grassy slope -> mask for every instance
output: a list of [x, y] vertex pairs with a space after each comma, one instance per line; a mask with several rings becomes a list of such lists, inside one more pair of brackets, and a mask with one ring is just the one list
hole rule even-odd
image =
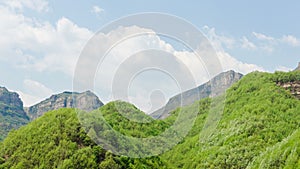
[[[179, 115], [179, 112], [199, 112], [193, 126], [187, 137], [172, 149], [158, 157], [142, 159], [134, 159], [121, 156], [115, 156], [96, 145], [85, 133], [76, 117], [76, 112], [72, 109], [63, 109], [47, 113], [42, 117], [16, 131], [11, 132], [2, 144], [0, 151], [0, 168], [51, 168], [55, 167], [62, 168], [110, 168], [156, 168], [160, 167], [177, 168], [273, 168], [299, 168], [299, 154], [300, 101], [296, 99], [287, 91], [276, 85], [275, 81], [300, 80], [299, 73], [280, 73], [272, 74], [255, 72], [246, 76], [228, 90], [224, 110], [216, 129], [208, 127], [213, 133], [209, 135], [205, 135], [205, 139], [201, 141], [200, 134], [207, 117], [211, 117], [210, 123], [215, 124], [216, 118], [209, 115], [209, 109], [213, 113], [222, 108], [216, 100], [206, 99], [196, 102], [192, 105], [175, 110], [172, 115], [163, 121], [156, 121], [146, 116], [132, 105], [122, 102], [112, 102], [99, 109], [107, 122], [117, 131], [123, 134], [140, 138], [158, 135], [171, 125]], [[99, 110], [85, 114], [87, 120], [94, 120]], [[190, 114], [183, 113], [181, 123], [190, 118]], [[135, 120], [131, 122], [119, 114], [120, 112]], [[90, 132], [91, 127], [96, 127], [91, 125], [84, 128]], [[146, 123], [137, 123], [141, 120]], [[215, 105], [211, 108], [210, 104]]]
[[[112, 168], [157, 168], [161, 166], [164, 166], [159, 157], [155, 157], [142, 159], [134, 159], [113, 155], [98, 146], [87, 136], [77, 118], [77, 112], [73, 109], [61, 109], [46, 113], [45, 115], [22, 127], [18, 130], [11, 132], [1, 145], [0, 152], [0, 168], [71, 168], [107, 168], [108, 166]], [[127, 104], [126, 105], [130, 110], [131, 105]], [[110, 106], [106, 108], [111, 108]]]
[[[245, 168], [254, 160], [270, 148], [281, 142], [292, 134], [296, 130], [300, 127], [300, 105], [299, 100], [295, 99], [290, 93], [273, 83], [274, 75], [266, 73], [260, 73], [256, 72], [248, 75], [230, 88], [227, 93], [225, 106], [223, 115], [217, 128], [214, 132], [211, 137], [207, 138], [205, 142], [199, 142], [199, 134], [204, 123], [204, 118], [200, 115], [195, 124], [191, 134], [184, 141], [162, 156], [168, 163], [174, 165], [170, 168]], [[294, 159], [299, 160], [299, 154], [295, 154]], [[205, 114], [209, 110], [201, 110]], [[298, 146], [298, 143], [290, 143]], [[276, 165], [284, 166], [284, 163]], [[295, 139], [291, 141], [300, 141]]]

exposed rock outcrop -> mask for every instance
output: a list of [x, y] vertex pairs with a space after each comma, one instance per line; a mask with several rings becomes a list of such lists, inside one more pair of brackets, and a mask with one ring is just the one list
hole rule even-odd
[[300, 63], [299, 61], [298, 66], [294, 71], [300, 71]]
[[8, 91], [5, 87], [0, 87], [0, 140], [2, 140], [7, 134], [11, 129], [16, 129], [23, 125], [24, 125], [29, 122], [29, 117], [28, 117], [23, 109], [23, 103], [19, 97], [18, 93]]
[[51, 110], [55, 110], [61, 108], [77, 108], [86, 111], [90, 111], [98, 108], [102, 106], [103, 104], [95, 94], [90, 91], [87, 91], [82, 93], [72, 92], [64, 92], [59, 94], [53, 95], [49, 98], [37, 104], [32, 106], [27, 109], [27, 113], [31, 120], [41, 116], [46, 112], [50, 111]]
[[196, 88], [191, 89], [175, 96], [169, 99], [168, 103], [163, 107], [156, 111], [151, 114], [150, 115], [154, 118], [159, 119], [163, 119], [169, 116], [170, 115], [169, 113], [174, 110], [178, 107], [187, 105], [191, 104], [196, 101], [205, 98], [218, 96], [228, 89], [231, 85], [237, 81], [242, 78], [243, 75], [239, 73], [235, 72], [231, 70], [231, 71], [224, 72], [211, 79], [210, 81]]
[[300, 99], [300, 81], [294, 81], [294, 82], [278, 83], [278, 85], [279, 85], [286, 89], [287, 90], [289, 90], [293, 96], [294, 95], [296, 98]]

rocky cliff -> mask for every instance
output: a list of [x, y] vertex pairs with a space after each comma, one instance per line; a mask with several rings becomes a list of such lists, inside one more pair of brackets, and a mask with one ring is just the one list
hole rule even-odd
[[89, 91], [87, 91], [82, 93], [72, 92], [64, 92], [59, 94], [53, 95], [49, 98], [37, 104], [30, 107], [26, 110], [28, 115], [30, 118], [32, 120], [43, 115], [44, 113], [49, 111], [51, 110], [55, 110], [61, 108], [67, 108], [65, 107], [72, 108], [77, 108], [82, 110], [89, 111], [96, 109], [102, 106], [103, 104], [95, 94]]
[[[294, 77], [290, 76], [289, 78], [289, 76], [285, 77], [283, 81], [281, 77], [281, 80], [277, 80], [279, 79], [276, 80], [277, 85], [281, 86], [282, 87], [291, 92], [291, 94], [295, 96], [296, 98], [300, 99], [300, 84], [299, 75], [294, 75]], [[298, 64], [298, 67], [293, 71], [297, 74], [298, 71], [300, 71], [300, 61]]]
[[8, 91], [5, 87], [0, 87], [0, 140], [2, 140], [7, 134], [11, 129], [16, 129], [23, 125], [24, 125], [29, 122], [29, 117], [28, 117], [23, 109], [23, 103], [19, 97], [18, 93]]
[[234, 83], [240, 79], [241, 79], [243, 75], [239, 73], [235, 72], [231, 70], [231, 71], [224, 72], [211, 79], [210, 81], [196, 88], [186, 91], [171, 98], [169, 100], [165, 106], [151, 114], [152, 117], [158, 119], [162, 119], [168, 117], [170, 112], [174, 110], [178, 107], [183, 106], [190, 104], [191, 104], [197, 100], [203, 99], [203, 98], [219, 96], [221, 94], [227, 89]]
[[290, 91], [292, 95], [293, 95], [297, 98], [300, 99], [300, 81], [296, 81], [292, 82], [278, 83], [276, 84], [279, 85], [286, 89], [286, 90]]
[[300, 63], [299, 61], [298, 66], [294, 71], [300, 71]]

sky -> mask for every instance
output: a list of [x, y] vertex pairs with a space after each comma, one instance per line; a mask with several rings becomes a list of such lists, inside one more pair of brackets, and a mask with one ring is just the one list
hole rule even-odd
[[[140, 13], [153, 12], [168, 14], [181, 18], [193, 25], [203, 33], [215, 48], [224, 71], [232, 69], [245, 74], [256, 70], [271, 72], [277, 70], [286, 71], [293, 70], [300, 61], [300, 2], [295, 0], [279, 1], [260, 1], [256, 0], [245, 2], [235, 0], [221, 1], [177, 1], [171, 0], [161, 1], [157, 0], [147, 1], [130, 0], [124, 1], [108, 0], [98, 0], [76, 1], [66, 0], [62, 1], [54, 0], [0, 0], [0, 72], [1, 76], [0, 85], [18, 93], [26, 106], [32, 105], [56, 93], [73, 90], [73, 81], [77, 60], [90, 39], [102, 28], [120, 18]], [[140, 32], [146, 31], [154, 33], [150, 36], [134, 38], [120, 45], [112, 51], [111, 58], [107, 60], [107, 64], [104, 71], [99, 70], [94, 83], [98, 84], [94, 91], [104, 103], [116, 99], [111, 97], [111, 84], [103, 81], [112, 81], [115, 75], [111, 69], [117, 69], [121, 63], [124, 53], [129, 55], [137, 50], [151, 47], [168, 51], [192, 69], [192, 75], [199, 76], [195, 81], [198, 86], [210, 78], [198, 72], [204, 72], [193, 60], [192, 53], [179, 49], [176, 44], [159, 36], [154, 30], [133, 26], [126, 28], [121, 28], [110, 33], [117, 39], [133, 31]], [[149, 111], [160, 106], [165, 102], [153, 103], [164, 95], [164, 100], [191, 86], [182, 89], [173, 79], [155, 71], [152, 71], [137, 77], [128, 89], [130, 101], [136, 104], [144, 111]], [[107, 35], [103, 35], [102, 40], [106, 40]], [[142, 60], [139, 64], [146, 64]]]

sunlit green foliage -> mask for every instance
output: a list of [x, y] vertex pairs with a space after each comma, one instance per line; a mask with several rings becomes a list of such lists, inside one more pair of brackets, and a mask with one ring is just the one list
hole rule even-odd
[[[145, 115], [135, 107], [127, 103], [118, 101], [107, 104], [96, 111], [87, 113], [83, 112], [78, 113], [72, 109], [63, 109], [46, 113], [44, 116], [15, 131], [11, 132], [0, 146], [0, 168], [139, 168], [218, 168], [222, 169], [231, 168], [300, 168], [300, 101], [289, 92], [275, 83], [300, 82], [299, 72], [277, 72], [273, 74], [267, 73], [254, 72], [247, 75], [229, 89], [225, 95], [212, 99], [207, 98], [196, 102], [191, 105], [176, 109], [166, 120], [155, 120]], [[192, 126], [186, 137], [170, 150], [156, 157], [146, 158], [130, 158], [123, 156], [117, 156], [95, 144], [93, 140], [101, 135], [109, 139], [111, 134], [106, 127], [110, 127], [123, 135], [141, 138], [160, 135], [176, 122], [183, 125], [174, 128], [174, 135], [178, 134], [178, 127], [184, 129]], [[188, 112], [196, 112], [197, 116], [193, 123], [187, 125], [183, 122], [192, 118], [193, 114]], [[141, 150], [133, 144], [117, 144], [119, 146], [131, 149]], [[99, 120], [103, 120], [108, 123], [85, 123]], [[82, 123], [87, 125], [82, 127], [77, 118], [78, 114]], [[177, 121], [177, 117], [182, 117], [181, 121]], [[225, 103], [221, 100], [226, 96]], [[84, 130], [88, 132], [87, 136]]]
[[289, 72], [288, 73], [284, 72], [276, 71], [274, 74], [270, 75], [271, 79], [275, 82], [278, 83], [282, 83], [291, 82], [300, 81], [300, 75], [299, 71], [295, 71]]
[[98, 113], [101, 113], [104, 118], [113, 129], [122, 134], [134, 137], [143, 138], [141, 137], [155, 136], [159, 134], [163, 131], [168, 127], [167, 123], [161, 120], [155, 120], [138, 109], [134, 106], [125, 102], [119, 101], [114, 101], [116, 102], [111, 102], [97, 110], [94, 114], [98, 115]]
[[0, 156], [0, 168], [63, 168], [105, 168], [109, 165], [112, 168], [140, 168], [137, 166], [142, 166], [145, 168], [157, 168], [160, 166], [164, 166], [159, 157], [155, 157], [143, 159], [131, 159], [127, 157], [116, 156], [106, 151], [94, 143], [87, 135], [78, 121], [76, 111], [73, 109], [62, 109], [49, 112], [48, 113], [16, 131], [10, 132], [8, 136], [1, 145]]
[[268, 148], [265, 152], [255, 158], [255, 160], [248, 166], [252, 166], [248, 168], [252, 168], [270, 169], [277, 168], [287, 168], [285, 169], [294, 168], [300, 168], [300, 137], [300, 129], [298, 129], [292, 134], [288, 137], [283, 140], [283, 141], [279, 142], [273, 146]]
[[[289, 164], [289, 168], [295, 168], [300, 167], [299, 160], [299, 145], [300, 136], [292, 133], [300, 128], [300, 102], [296, 99], [287, 91], [276, 85], [273, 80], [278, 74], [274, 74], [254, 72], [246, 76], [228, 90], [223, 115], [216, 129], [208, 139], [207, 137], [205, 142], [200, 142], [201, 139], [199, 135], [205, 120], [205, 114], [209, 112], [209, 107], [198, 111], [205, 113], [199, 115], [189, 135], [184, 141], [162, 156], [173, 168], [223, 168], [256, 168], [256, 165], [250, 165], [253, 160], [257, 159], [269, 149], [282, 142], [293, 134], [292, 139], [289, 139], [289, 144], [285, 144], [279, 148], [280, 152], [274, 157], [270, 155], [266, 157], [270, 162], [267, 166], [270, 168], [278, 168], [270, 163], [275, 163], [280, 159], [285, 162], [280, 163], [281, 168]], [[280, 73], [280, 79], [283, 74], [292, 74], [292, 80], [300, 80], [298, 71], [296, 79], [293, 77], [295, 73]], [[284, 158], [280, 156], [285, 153], [292, 153], [290, 158]], [[267, 154], [271, 154], [275, 152], [268, 151]]]
[[0, 141], [2, 141], [10, 130], [16, 129], [28, 123], [29, 122], [29, 118], [25, 113], [22, 106], [23, 106], [21, 101], [16, 93], [10, 92], [5, 88], [1, 87], [0, 88]]

